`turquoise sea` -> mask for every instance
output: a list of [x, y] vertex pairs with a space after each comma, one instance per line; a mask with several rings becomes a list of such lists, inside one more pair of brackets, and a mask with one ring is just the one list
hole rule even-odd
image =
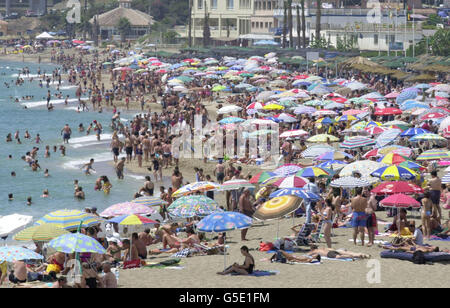
[[[107, 162], [113, 160], [109, 147], [112, 132], [109, 126], [112, 116], [112, 112], [76, 112], [77, 102], [72, 102], [66, 107], [62, 101], [52, 97], [52, 102], [56, 109], [49, 112], [46, 108], [46, 95], [48, 90], [45, 84], [41, 88], [37, 79], [32, 81], [24, 76], [25, 82], [22, 86], [15, 86], [14, 82], [19, 71], [26, 65], [30, 70], [30, 76], [36, 76], [38, 68], [50, 74], [57, 65], [20, 63], [0, 61], [0, 179], [0, 216], [16, 213], [33, 216], [35, 220], [52, 211], [59, 209], [81, 209], [94, 206], [98, 208], [98, 212], [112, 204], [131, 200], [134, 194], [143, 183], [143, 177], [127, 174], [124, 181], [118, 181], [113, 169]], [[66, 123], [72, 128], [73, 133], [66, 151], [66, 156], [62, 157], [59, 151], [53, 153], [53, 145], [62, 145], [61, 130]], [[34, 173], [21, 157], [35, 146], [39, 147], [38, 160], [43, 170]], [[102, 141], [98, 142], [92, 131], [88, 137], [85, 132], [80, 133], [77, 129], [80, 122], [87, 128], [94, 119], [103, 125]], [[102, 175], [108, 175], [113, 187], [109, 195], [94, 190], [95, 180]], [[73, 182], [77, 178], [86, 194], [86, 200], [81, 201], [75, 200], [73, 196], [74, 189]], [[79, 166], [87, 162], [94, 157], [96, 173], [86, 177]], [[68, 85], [64, 79], [60, 89], [64, 98], [67, 94], [74, 100], [76, 87]], [[14, 136], [16, 129], [20, 131], [21, 145], [15, 141], [7, 143], [5, 138], [9, 132]], [[33, 99], [15, 103], [14, 98], [20, 98], [25, 95], [34, 95]], [[51, 158], [44, 158], [45, 145], [51, 146]], [[125, 122], [132, 119], [134, 114], [121, 113]], [[42, 191], [49, 189], [50, 198], [41, 198]], [[57, 92], [57, 84], [48, 87], [52, 94]], [[35, 137], [39, 133], [42, 140], [41, 144], [36, 144]], [[28, 196], [32, 197], [33, 205], [27, 206], [26, 201]], [[31, 134], [31, 139], [24, 139], [25, 129]], [[14, 201], [8, 201], [8, 193], [14, 193]], [[44, 177], [44, 169], [49, 169], [50, 177]], [[16, 178], [10, 175], [12, 171], [16, 172]], [[10, 84], [9, 88], [5, 87], [5, 82]], [[8, 155], [12, 155], [12, 159], [8, 159]]]

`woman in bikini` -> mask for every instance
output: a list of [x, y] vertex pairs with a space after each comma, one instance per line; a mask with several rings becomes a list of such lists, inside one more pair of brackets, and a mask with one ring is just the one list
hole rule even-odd
[[425, 238], [430, 238], [431, 232], [431, 222], [430, 224], [431, 219], [432, 207], [433, 207], [432, 202], [430, 198], [430, 192], [425, 190], [424, 197], [421, 201], [422, 203], [422, 210], [421, 215], [424, 234]]
[[216, 273], [222, 275], [226, 275], [232, 273], [236, 273], [242, 275], [248, 275], [253, 273], [255, 265], [255, 262], [253, 257], [249, 252], [249, 250], [247, 246], [242, 246], [240, 250], [242, 255], [246, 258], [243, 265], [240, 265], [236, 263], [221, 272]]

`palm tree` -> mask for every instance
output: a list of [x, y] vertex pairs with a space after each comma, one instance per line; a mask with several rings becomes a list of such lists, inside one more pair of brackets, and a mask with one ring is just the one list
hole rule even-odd
[[317, 4], [316, 19], [316, 23], [315, 40], [318, 42], [320, 40], [321, 22], [321, 0], [317, 0]]
[[301, 8], [302, 14], [301, 18], [302, 30], [302, 34], [303, 48], [306, 48], [306, 25], [305, 8], [305, 0], [301, 0]]
[[125, 42], [126, 35], [130, 32], [131, 28], [131, 24], [127, 18], [123, 17], [121, 18], [120, 18], [118, 23], [117, 26], [118, 29], [120, 34], [122, 44], [124, 42]]
[[300, 31], [301, 33], [300, 15], [300, 9], [298, 3], [296, 6], [296, 14], [297, 32], [297, 48], [300, 49], [301, 47], [301, 36]]
[[292, 7], [292, 0], [289, 0], [287, 1], [288, 5], [288, 20], [289, 38], [289, 47], [292, 48], [293, 48], [294, 44], [293, 39], [293, 24]]
[[203, 46], [206, 47], [209, 45], [211, 34], [209, 24], [209, 14], [207, 11], [207, 4], [206, 0], [204, 1], [205, 13], [204, 19], [203, 36]]

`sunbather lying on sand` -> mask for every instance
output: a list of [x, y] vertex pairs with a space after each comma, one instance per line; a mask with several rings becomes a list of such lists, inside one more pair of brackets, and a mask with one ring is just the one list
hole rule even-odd
[[282, 250], [278, 250], [270, 259], [271, 262], [277, 262], [286, 263], [284, 262], [283, 262], [283, 258], [287, 261], [291, 262], [304, 263], [312, 263], [316, 260], [320, 262], [321, 261], [321, 257], [318, 253], [314, 256], [295, 256], [286, 252]]
[[317, 246], [313, 244], [314, 245], [310, 245], [311, 251], [307, 254], [310, 256], [314, 256], [318, 254], [322, 257], [325, 257], [333, 259], [349, 259], [349, 258], [353, 259], [358, 258], [362, 259], [366, 259], [370, 258], [370, 255], [343, 250], [337, 250], [326, 248], [320, 248]]
[[175, 253], [185, 248], [191, 247], [195, 244], [199, 244], [200, 240], [198, 236], [195, 232], [192, 226], [189, 226], [185, 229], [188, 237], [185, 239], [181, 239], [173, 235], [166, 233], [163, 236], [163, 249], [166, 249], [168, 245], [171, 248], [165, 252], [159, 249], [152, 250], [149, 252], [150, 254], [171, 253]]

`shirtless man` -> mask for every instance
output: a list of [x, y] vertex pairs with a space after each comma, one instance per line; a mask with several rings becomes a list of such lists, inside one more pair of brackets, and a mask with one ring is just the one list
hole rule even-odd
[[137, 233], [133, 233], [132, 236], [132, 240], [133, 246], [135, 246], [138, 251], [138, 254], [139, 258], [146, 260], [147, 256], [146, 244], [142, 241], [140, 240], [138, 235]]
[[119, 154], [120, 146], [120, 142], [118, 138], [113, 138], [113, 139], [110, 146], [113, 153], [114, 161], [115, 162], [117, 162]]
[[105, 275], [101, 278], [102, 280], [102, 284], [103, 288], [117, 288], [117, 281], [116, 277], [111, 271], [111, 264], [109, 263], [103, 263], [102, 267], [104, 274]]
[[367, 199], [362, 196], [362, 187], [357, 187], [356, 190], [356, 197], [352, 198], [351, 202], [351, 206], [353, 210], [353, 214], [351, 223], [354, 230], [353, 235], [354, 244], [357, 245], [357, 236], [359, 232], [360, 234], [361, 241], [363, 247], [364, 245], [365, 228], [367, 224], [366, 212], [365, 214], [368, 203]]
[[124, 167], [126, 159], [123, 157], [120, 161], [115, 164], [115, 168], [118, 179], [124, 179], [123, 170], [124, 172]]
[[133, 141], [131, 139], [130, 135], [127, 135], [125, 139], [124, 146], [125, 146], [126, 156], [126, 160], [129, 164], [130, 163], [132, 159], [133, 147]]
[[225, 174], [225, 165], [224, 165], [222, 160], [220, 158], [219, 161], [214, 170], [214, 174], [216, 177], [219, 184], [222, 184], [224, 180]]
[[63, 142], [65, 143], [69, 143], [69, 140], [72, 133], [72, 131], [68, 124], [67, 123], [61, 131], [61, 135], [63, 136]]
[[150, 138], [149, 140], [147, 133], [144, 137], [144, 139], [142, 141], [144, 157], [145, 162], [148, 162], [149, 160], [149, 154], [151, 149], [151, 145]]
[[144, 232], [140, 232], [138, 235], [140, 241], [146, 246], [148, 246], [152, 244], [153, 243], [153, 239], [151, 235], [150, 234], [150, 229], [145, 229]]
[[441, 180], [437, 175], [437, 171], [433, 171], [432, 170], [431, 175], [432, 178], [428, 181], [428, 185], [430, 190], [431, 199], [433, 206], [433, 214], [436, 214], [436, 216], [439, 220], [442, 216], [442, 213], [440, 205], [441, 188], [442, 182], [441, 184]]
[[174, 191], [178, 190], [181, 186], [182, 185], [183, 177], [182, 175], [176, 167], [174, 171], [174, 172], [171, 178], [172, 186]]
[[169, 142], [167, 141], [165, 142], [164, 142], [162, 146], [163, 156], [163, 165], [164, 163], [166, 170], [169, 166], [169, 163], [171, 159], [171, 146]]
[[[124, 251], [124, 255], [122, 259], [122, 261], [126, 261], [139, 260], [139, 254], [134, 242], [131, 248], [130, 241], [131, 240], [125, 239], [122, 244], [123, 249]], [[130, 252], [131, 249], [131, 254]]]
[[[250, 191], [247, 189], [245, 189], [239, 199], [239, 211], [243, 214], [249, 217], [252, 217], [255, 210], [254, 209], [252, 204], [250, 200]], [[248, 229], [242, 229], [241, 232], [241, 241], [247, 241], [246, 236]]]
[[10, 274], [9, 277], [9, 281], [12, 283], [16, 284], [21, 283], [25, 283], [27, 280], [27, 271], [25, 263], [22, 261], [15, 261], [13, 264], [13, 270]]

